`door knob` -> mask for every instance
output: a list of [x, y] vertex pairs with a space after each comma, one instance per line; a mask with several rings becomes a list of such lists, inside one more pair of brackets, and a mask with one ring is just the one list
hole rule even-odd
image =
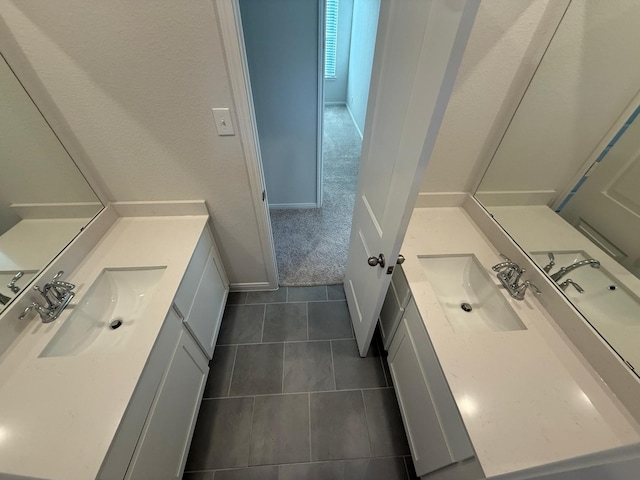
[[396, 262], [398, 265], [402, 265], [404, 263], [405, 259], [405, 257], [401, 254], [399, 254]]
[[378, 265], [382, 268], [386, 267], [385, 266], [385, 258], [384, 256], [381, 252], [378, 257], [372, 256], [368, 258], [368, 264], [373, 267], [378, 266]]

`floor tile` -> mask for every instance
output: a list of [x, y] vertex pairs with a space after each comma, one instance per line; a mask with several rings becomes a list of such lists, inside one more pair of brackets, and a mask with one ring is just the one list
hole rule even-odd
[[351, 480], [344, 477], [343, 470], [343, 462], [337, 461], [331, 462], [312, 463], [289, 465], [281, 465], [278, 480]]
[[262, 340], [264, 342], [299, 341], [307, 340], [307, 303], [286, 303], [282, 304], [266, 304], [265, 322]]
[[208, 472], [199, 472], [185, 473], [182, 478], [182, 480], [213, 480], [214, 471], [210, 471]]
[[312, 286], [310, 287], [288, 287], [288, 302], [303, 301], [327, 301], [327, 286]]
[[382, 367], [381, 361], [376, 349], [372, 346], [367, 357], [363, 358], [359, 355], [356, 340], [332, 340], [333, 359], [334, 363], [336, 386], [338, 390], [344, 389], [365, 388], [385, 387], [386, 383]]
[[251, 396], [242, 398], [203, 400], [200, 410], [185, 470], [189, 471], [210, 470], [219, 468], [242, 467], [248, 466], [251, 428], [251, 420], [254, 400]]
[[262, 466], [260, 467], [253, 467], [238, 469], [217, 471], [215, 474], [214, 480], [278, 480], [278, 466]]
[[310, 398], [311, 402], [311, 452], [313, 461], [324, 460], [333, 460], [366, 457], [371, 455], [370, 444], [361, 391], [312, 393]]
[[261, 342], [264, 318], [265, 305], [241, 305], [237, 306], [226, 306], [217, 342], [219, 345], [230, 344], [257, 343]]
[[351, 326], [351, 322], [347, 306], [346, 301], [330, 301], [326, 302], [312, 302], [308, 304], [309, 340], [319, 340], [336, 339], [353, 338], [353, 334]]
[[346, 298], [346, 297], [343, 285], [339, 284], [340, 285], [331, 285], [327, 286], [328, 300], [342, 300]]
[[403, 457], [387, 457], [385, 458], [377, 458], [353, 460], [344, 462], [344, 473], [345, 479], [354, 480], [406, 480], [407, 476]]
[[230, 396], [254, 395], [282, 393], [283, 357], [284, 344], [280, 343], [273, 344], [243, 345], [238, 346], [230, 390]]
[[236, 305], [245, 304], [246, 302], [247, 296], [247, 292], [229, 292], [228, 295], [226, 303], [228, 305]]
[[391, 388], [363, 390], [363, 394], [373, 456], [381, 457], [385, 456], [408, 455], [410, 452], [399, 408], [394, 390]]
[[282, 287], [277, 290], [273, 291], [252, 292], [248, 292], [247, 300], [246, 304], [267, 303], [282, 303], [287, 301], [287, 287]]
[[227, 397], [229, 390], [237, 346], [231, 346], [219, 345], [215, 347], [213, 358], [209, 364], [210, 370], [205, 389], [203, 398]]
[[249, 465], [268, 465], [309, 461], [310, 457], [309, 432], [309, 399], [308, 394], [293, 394], [289, 395], [272, 395], [256, 397], [254, 409]]
[[335, 390], [331, 349], [330, 341], [315, 341], [311, 342], [285, 343], [284, 362], [284, 377], [283, 392], [307, 392]]

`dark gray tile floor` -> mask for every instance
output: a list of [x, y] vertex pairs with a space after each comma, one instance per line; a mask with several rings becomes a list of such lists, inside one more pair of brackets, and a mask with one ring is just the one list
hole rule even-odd
[[290, 480], [398, 480], [415, 479], [406, 437], [385, 359], [378, 338], [366, 358], [359, 357], [342, 286], [284, 287], [276, 292], [233, 293], [229, 296], [202, 403], [184, 475], [184, 480]]

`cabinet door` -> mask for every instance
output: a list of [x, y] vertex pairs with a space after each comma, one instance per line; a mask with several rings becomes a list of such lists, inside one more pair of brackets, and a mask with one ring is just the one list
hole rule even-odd
[[188, 317], [190, 313], [195, 293], [203, 273], [205, 264], [213, 246], [213, 241], [207, 225], [205, 227], [195, 249], [174, 299], [174, 303], [183, 317]]
[[126, 479], [181, 479], [201, 401], [208, 372], [207, 360], [188, 332], [183, 329], [172, 359], [160, 386], [135, 452]]
[[217, 265], [212, 251], [209, 256], [189, 314], [185, 321], [188, 328], [209, 358], [212, 358], [214, 349], [218, 334], [226, 300], [227, 289]]
[[412, 334], [405, 315], [397, 329], [389, 350], [389, 365], [393, 378], [395, 389], [414, 462], [416, 473], [420, 476], [451, 464], [452, 461], [440, 423], [428, 389], [428, 383], [419, 358], [418, 349], [424, 348], [423, 339]]

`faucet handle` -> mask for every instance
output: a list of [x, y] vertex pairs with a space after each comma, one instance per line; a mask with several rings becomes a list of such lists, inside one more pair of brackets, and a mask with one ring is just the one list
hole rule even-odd
[[577, 291], [581, 294], [584, 293], [584, 289], [576, 282], [569, 278], [559, 284], [559, 287], [565, 292], [569, 285], [573, 285]]
[[57, 272], [54, 276], [52, 280], [56, 280], [61, 277], [64, 273], [64, 272], [65, 271], [61, 270]]
[[18, 271], [12, 278], [10, 282], [7, 284], [7, 288], [9, 288], [13, 293], [17, 293], [20, 291], [20, 287], [16, 286], [16, 281], [20, 279], [24, 274], [24, 272], [20, 271]]
[[49, 314], [48, 310], [37, 303], [36, 302], [32, 302], [31, 304], [27, 306], [19, 316], [18, 318], [21, 320], [23, 319], [33, 310], [37, 311], [41, 316], [41, 317], [45, 316]]
[[553, 253], [552, 252], [548, 252], [549, 263], [543, 267], [543, 269], [545, 273], [549, 273], [551, 269], [555, 266], [555, 258]]
[[505, 255], [506, 254], [499, 253], [499, 256], [505, 260], [507, 262], [511, 262], [510, 258]]
[[519, 293], [521, 293], [523, 299], [524, 294], [527, 289], [527, 288], [531, 288], [534, 292], [536, 295], [540, 295], [542, 293], [538, 287], [530, 281], [526, 280], [517, 289]]

